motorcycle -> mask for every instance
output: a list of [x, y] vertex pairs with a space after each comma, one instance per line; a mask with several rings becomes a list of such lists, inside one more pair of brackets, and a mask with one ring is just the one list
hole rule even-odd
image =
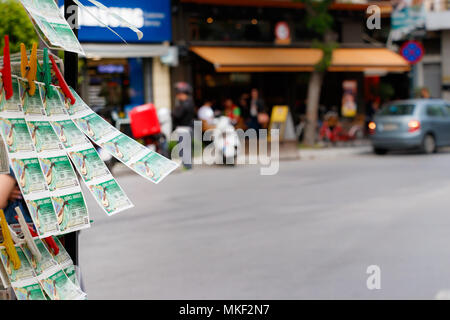
[[167, 157], [168, 157], [168, 138], [170, 135], [172, 125], [170, 109], [162, 108], [156, 109], [152, 103], [134, 107], [129, 113], [130, 124], [133, 137], [136, 139], [142, 139], [147, 147]]
[[[147, 104], [149, 105], [138, 106], [132, 109], [129, 113], [127, 118], [120, 118], [118, 112], [114, 110], [108, 114], [102, 110], [98, 110], [103, 117], [120, 131], [124, 131], [125, 130], [121, 127], [126, 125], [127, 130], [125, 133], [136, 139], [142, 139], [145, 145], [150, 149], [168, 157], [168, 147], [167, 138], [170, 134], [172, 125], [170, 111], [166, 108], [161, 108], [157, 110], [152, 104]], [[118, 160], [109, 153], [100, 147], [98, 150], [100, 158], [104, 161], [111, 172]], [[152, 114], [150, 118], [148, 117], [149, 113]]]
[[330, 143], [335, 144], [338, 142], [349, 142], [359, 140], [363, 138], [363, 128], [359, 123], [350, 121], [340, 121], [336, 114], [330, 111], [329, 115], [326, 115], [324, 120], [319, 130], [319, 141], [329, 142]]

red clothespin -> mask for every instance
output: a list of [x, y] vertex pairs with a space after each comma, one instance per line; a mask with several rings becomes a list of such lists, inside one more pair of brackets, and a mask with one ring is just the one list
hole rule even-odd
[[[12, 79], [11, 74], [10, 54], [9, 45], [9, 39], [8, 35], [4, 35], [5, 44], [4, 42], [3, 57], [3, 67], [0, 71], [2, 75], [2, 79], [3, 87], [5, 91], [6, 95], [5, 96], [6, 100], [9, 100], [13, 95]], [[1, 92], [1, 87], [0, 90]]]
[[65, 80], [55, 62], [53, 56], [50, 55], [50, 59], [52, 64], [52, 67], [55, 73], [58, 80], [60, 86], [66, 98], [70, 100], [70, 104], [74, 104], [76, 100], [69, 88]]
[[[43, 239], [49, 247], [50, 248], [51, 248], [55, 256], [56, 255], [59, 253], [59, 248], [56, 243], [52, 236], [48, 236], [50, 237], [43, 238]], [[29, 229], [32, 236], [35, 237], [39, 235], [34, 231], [32, 227], [28, 226]]]

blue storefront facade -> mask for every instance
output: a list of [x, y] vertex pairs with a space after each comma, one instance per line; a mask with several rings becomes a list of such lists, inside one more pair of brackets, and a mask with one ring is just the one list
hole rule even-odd
[[[105, 15], [102, 15], [103, 11], [92, 5], [87, 7], [92, 14], [113, 26], [115, 31], [129, 43], [160, 43], [166, 41], [171, 41], [172, 37], [171, 28], [171, 23], [170, 0], [102, 0], [103, 4], [108, 7], [115, 13], [119, 15], [140, 29], [143, 33], [143, 37], [140, 41], [133, 31], [119, 24], [115, 18], [110, 18]], [[111, 32], [107, 31], [101, 24], [87, 12], [80, 10], [80, 22], [79, 37], [80, 41], [85, 42], [118, 43], [122, 43], [121, 39]]]
[[[83, 96], [92, 106], [99, 106], [116, 107], [123, 110], [135, 105], [159, 101], [157, 107], [170, 107], [170, 85], [169, 66], [163, 63], [171, 48], [169, 44], [172, 39], [171, 0], [102, 0], [101, 2], [112, 11], [137, 27], [143, 32], [143, 37], [139, 40], [135, 32], [123, 25], [119, 21], [93, 5], [86, 1], [82, 2], [88, 9], [79, 8], [78, 33], [79, 39], [86, 53], [82, 71], [81, 92]], [[107, 24], [124, 39], [126, 43], [118, 36], [103, 26], [102, 22]], [[168, 84], [160, 83], [155, 87], [155, 78], [167, 79]], [[59, 0], [61, 7], [64, 0]]]

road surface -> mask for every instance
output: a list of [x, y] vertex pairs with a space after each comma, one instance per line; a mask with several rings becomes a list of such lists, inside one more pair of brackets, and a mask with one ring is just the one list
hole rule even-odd
[[[135, 208], [108, 218], [88, 194], [91, 218], [95, 220], [92, 227], [80, 234], [80, 260], [84, 282], [90, 299], [341, 299], [450, 298], [450, 153], [443, 152], [430, 156], [415, 154], [393, 154], [385, 156], [366, 154], [343, 156], [332, 159], [283, 162], [276, 176], [260, 176], [258, 166], [198, 168], [188, 172], [176, 172], [157, 186], [120, 167], [116, 176], [134, 204]], [[379, 266], [381, 290], [368, 290], [366, 269], [372, 265]]]

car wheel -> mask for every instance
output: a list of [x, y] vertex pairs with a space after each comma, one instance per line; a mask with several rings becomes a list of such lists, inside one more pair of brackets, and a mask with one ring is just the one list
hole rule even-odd
[[427, 154], [430, 154], [436, 152], [436, 142], [434, 136], [430, 134], [426, 134], [424, 138], [422, 144], [422, 151]]
[[383, 155], [387, 153], [388, 150], [383, 148], [376, 148], [376, 146], [373, 150], [375, 154], [379, 155]]

